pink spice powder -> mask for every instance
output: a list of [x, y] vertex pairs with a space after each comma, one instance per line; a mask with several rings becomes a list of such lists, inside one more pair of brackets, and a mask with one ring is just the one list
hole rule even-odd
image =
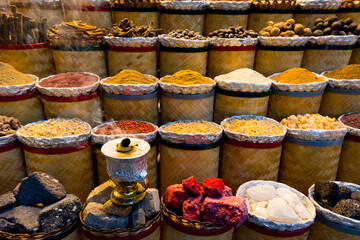
[[85, 73], [61, 73], [49, 78], [42, 81], [38, 84], [42, 87], [66, 88], [84, 87], [92, 85], [98, 81], [98, 79], [96, 76]]

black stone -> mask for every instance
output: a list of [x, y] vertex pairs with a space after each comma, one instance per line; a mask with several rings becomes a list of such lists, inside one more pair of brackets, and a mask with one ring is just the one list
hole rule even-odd
[[334, 212], [344, 216], [347, 217], [360, 220], [360, 202], [352, 199], [343, 199], [345, 200], [340, 200], [332, 210]]
[[0, 231], [9, 232], [11, 232], [13, 229], [15, 225], [14, 223], [9, 222], [4, 219], [0, 219]]
[[133, 211], [130, 216], [130, 224], [132, 227], [136, 227], [142, 225], [144, 225], [146, 223], [146, 219], [144, 210], [142, 209], [138, 209], [134, 211]]
[[7, 211], [0, 214], [0, 218], [4, 219], [7, 221], [15, 224], [14, 229], [15, 232], [20, 233], [31, 233], [38, 232], [41, 230], [39, 222], [39, 219], [41, 208], [36, 207], [24, 206], [20, 206], [11, 209]]
[[344, 186], [340, 186], [342, 187], [339, 187], [340, 198], [343, 199], [350, 199], [351, 197], [352, 192], [351, 191], [350, 189]]
[[317, 201], [325, 201], [334, 203], [334, 206], [340, 199], [339, 187], [336, 183], [327, 181], [319, 181], [315, 182], [315, 190], [314, 188], [315, 193], [315, 197]]
[[9, 192], [9, 193], [4, 194], [0, 196], [0, 212], [2, 212], [8, 209], [15, 207], [17, 204], [17, 202], [13, 193]]

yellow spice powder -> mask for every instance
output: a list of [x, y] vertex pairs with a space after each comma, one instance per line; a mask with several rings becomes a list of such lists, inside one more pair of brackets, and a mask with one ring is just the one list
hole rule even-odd
[[29, 84], [35, 81], [33, 77], [26, 74], [24, 74], [16, 70], [15, 68], [8, 64], [0, 62], [0, 86], [5, 86], [22, 85]]
[[321, 77], [319, 77], [311, 72], [303, 68], [293, 68], [279, 74], [276, 76], [272, 78], [272, 80], [285, 84], [303, 84], [315, 82], [324, 82], [325, 80]]
[[202, 121], [198, 121], [194, 122], [179, 122], [170, 124], [163, 129], [165, 131], [185, 134], [183, 133], [192, 134], [198, 134], [213, 133], [217, 133], [221, 131], [219, 127], [216, 125], [208, 122]]
[[284, 133], [284, 129], [281, 128], [277, 123], [267, 120], [245, 119], [237, 118], [239, 119], [234, 119], [224, 123], [224, 128], [229, 131], [233, 132], [247, 135], [266, 136], [271, 136], [280, 135]]
[[188, 70], [182, 70], [180, 71], [175, 73], [169, 77], [163, 77], [160, 82], [187, 86], [191, 85], [204, 84], [208, 84], [210, 85], [215, 83], [210, 79], [205, 77], [199, 73], [194, 71]]
[[127, 69], [122, 71], [116, 75], [104, 81], [105, 83], [110, 84], [151, 84], [156, 82], [156, 80], [137, 71], [135, 70]]

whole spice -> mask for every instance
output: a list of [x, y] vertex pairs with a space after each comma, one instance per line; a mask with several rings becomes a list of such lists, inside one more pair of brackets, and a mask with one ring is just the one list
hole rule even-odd
[[199, 73], [191, 70], [182, 70], [180, 71], [175, 73], [169, 77], [163, 77], [160, 82], [187, 86], [191, 85], [204, 84], [210, 84], [208, 85], [214, 84], [213, 80], [210, 79], [203, 76]]
[[208, 36], [212, 38], [257, 38], [257, 33], [253, 30], [247, 30], [240, 26], [238, 27], [230, 26], [229, 28], [225, 29], [221, 29], [210, 32]]
[[35, 79], [31, 76], [30, 75], [24, 74], [16, 70], [15, 68], [8, 64], [0, 62], [0, 86], [5, 86], [22, 85], [29, 84], [35, 81]]
[[311, 29], [309, 28], [305, 28], [302, 24], [296, 23], [294, 19], [289, 19], [285, 22], [281, 22], [277, 23], [276, 24], [272, 21], [267, 22], [267, 26], [264, 28], [259, 32], [259, 36], [266, 37], [291, 37], [310, 36], [311, 34]]
[[198, 40], [206, 40], [206, 37], [203, 36], [198, 32], [191, 31], [187, 29], [183, 30], [184, 29], [177, 29], [179, 30], [174, 30], [164, 36], [169, 37], [171, 37], [181, 39]]
[[38, 84], [42, 87], [64, 88], [70, 88], [83, 87], [90, 86], [94, 84], [99, 80], [96, 76], [85, 73], [61, 73], [49, 78], [43, 80]]
[[317, 82], [324, 82], [325, 80], [321, 77], [319, 77], [311, 72], [303, 68], [293, 68], [279, 74], [272, 78], [272, 80], [285, 84], [303, 84]]
[[284, 129], [280, 127], [278, 123], [268, 120], [247, 119], [237, 118], [238, 119], [233, 119], [223, 124], [224, 129], [229, 131], [247, 135], [266, 136], [271, 136], [280, 135], [285, 133]]
[[149, 26], [135, 26], [135, 24], [130, 20], [126, 18], [119, 22], [119, 24], [115, 25], [111, 28], [107, 29], [105, 29], [105, 33], [107, 36], [124, 37], [154, 37], [158, 36], [161, 30], [162, 29], [157, 29], [153, 27], [153, 22], [151, 22]]
[[111, 84], [149, 84], [157, 82], [154, 79], [139, 72], [135, 70], [127, 69], [125, 70], [123, 70], [115, 76], [111, 77], [104, 81], [104, 83]]
[[302, 129], [311, 129], [330, 130], [335, 130], [345, 128], [345, 127], [341, 122], [336, 120], [336, 118], [332, 118], [323, 116], [319, 114], [307, 114], [305, 115], [292, 115], [287, 118], [283, 119], [281, 122], [281, 124], [289, 128]]
[[342, 0], [341, 5], [340, 9], [341, 8], [359, 8], [360, 6], [360, 1], [356, 0]]
[[314, 25], [313, 32], [312, 36], [318, 36], [337, 35], [359, 35], [360, 33], [360, 29], [356, 23], [355, 24], [351, 18], [348, 18], [344, 20], [337, 19], [339, 18], [335, 16], [333, 17], [323, 19], [321, 18], [315, 20]]
[[192, 122], [178, 122], [172, 123], [163, 128], [163, 131], [185, 134], [198, 134], [215, 133], [219, 133], [222, 129], [217, 125], [216, 124], [204, 121], [194, 121]]
[[130, 134], [142, 134], [154, 132], [156, 129], [154, 125], [146, 122], [130, 120], [122, 120], [109, 124], [105, 124], [97, 129], [94, 133], [100, 135], [111, 135]]
[[21, 125], [20, 121], [12, 117], [1, 116], [0, 114], [0, 137], [1, 137], [13, 134], [21, 127]]
[[360, 129], [360, 113], [353, 113], [355, 114], [350, 114], [346, 115], [341, 118], [341, 122], [348, 126], [355, 128], [356, 128]]
[[349, 80], [354, 79], [360, 79], [360, 64], [353, 64], [335, 70], [333, 71], [327, 72], [323, 75], [329, 78], [331, 78], [341, 80], [345, 79]]
[[296, 0], [271, 0], [273, 1], [265, 0], [252, 0], [252, 8], [259, 9], [294, 9], [296, 5]]

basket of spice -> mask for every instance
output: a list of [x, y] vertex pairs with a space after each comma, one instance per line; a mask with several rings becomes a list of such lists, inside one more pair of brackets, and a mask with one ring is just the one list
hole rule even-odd
[[307, 114], [305, 115], [291, 116], [280, 121], [288, 129], [287, 134], [283, 148], [282, 156], [279, 175], [279, 181], [289, 185], [295, 188], [305, 194], [314, 181], [326, 181], [335, 180], [338, 168], [341, 150], [344, 139], [347, 132], [346, 126], [334, 118], [325, 117], [318, 114]]
[[337, 16], [341, 19], [345, 19], [349, 18], [353, 19], [356, 24], [360, 24], [360, 1], [356, 0], [342, 0], [340, 8], [338, 9]]
[[64, 5], [66, 21], [70, 22], [74, 20], [80, 20], [98, 28], [104, 28], [112, 26], [112, 18], [110, 8], [110, 2], [107, 0], [62, 0]]
[[211, 78], [207, 78], [196, 72], [188, 70], [182, 70], [172, 75], [161, 78], [160, 82], [161, 92], [160, 96], [161, 108], [161, 123], [164, 124], [168, 122], [180, 120], [202, 120], [213, 121], [215, 87], [216, 83]]
[[76, 195], [67, 193], [63, 185], [56, 179], [46, 173], [36, 172], [30, 174], [25, 178], [21, 179], [15, 189], [0, 196], [1, 202], [0, 214], [1, 222], [1, 226], [0, 235], [1, 239], [18, 240], [33, 239], [37, 239], [41, 240], [50, 239], [79, 240], [81, 236], [78, 231], [79, 221], [79, 213], [82, 209], [82, 205], [80, 199]]
[[103, 94], [104, 107], [107, 120], [120, 120], [124, 119], [135, 120], [140, 120], [150, 122], [156, 124], [158, 123], [158, 79], [150, 75], [145, 75], [137, 71], [129, 69], [126, 69], [112, 77], [101, 80], [101, 86]]
[[73, 118], [69, 120], [60, 118], [37, 122], [26, 125], [17, 131], [17, 136], [21, 143], [24, 151], [27, 170], [28, 173], [39, 172], [47, 172], [61, 181], [69, 193], [76, 193], [83, 202], [94, 186], [94, 175], [90, 144], [89, 144], [91, 128], [89, 124]]
[[360, 64], [353, 64], [355, 65], [350, 65], [337, 69], [333, 71], [323, 73], [322, 75], [328, 78], [329, 82], [328, 86], [326, 87], [320, 109], [320, 114], [334, 117], [338, 117], [343, 114], [353, 112], [359, 111], [360, 107]]
[[219, 75], [223, 74], [228, 73], [237, 69], [242, 68], [248, 68], [253, 69], [255, 60], [256, 47], [257, 43], [257, 34], [252, 30], [247, 30], [242, 27], [234, 27], [232, 26], [227, 29], [220, 29], [213, 32], [209, 33], [210, 40], [208, 57], [207, 72], [207, 76], [213, 78]]
[[202, 184], [196, 182], [195, 178], [192, 176], [182, 181], [182, 184], [176, 184], [168, 186], [162, 198], [162, 210], [164, 222], [163, 237], [164, 240], [185, 240], [198, 239], [221, 240], [231, 240], [234, 232], [234, 228], [239, 228], [246, 219], [248, 214], [245, 198], [233, 196], [230, 188], [223, 183], [222, 179], [216, 178], [208, 178], [204, 179]]
[[15, 134], [17, 130], [21, 127], [20, 121], [12, 117], [0, 116], [0, 194], [3, 194], [13, 189], [17, 185], [19, 181], [26, 176], [26, 169], [25, 162], [22, 149], [20, 144]]
[[157, 148], [158, 148], [157, 135], [158, 127], [152, 123], [140, 121], [128, 120], [121, 120], [119, 121], [109, 122], [92, 129], [91, 141], [96, 155], [98, 176], [99, 178], [99, 182], [102, 183], [106, 182], [109, 178], [106, 168], [106, 160], [105, 156], [101, 153], [101, 147], [108, 141], [120, 138], [129, 137], [133, 137], [145, 140], [150, 144], [151, 148], [147, 156], [147, 170], [148, 176], [149, 186], [153, 188], [157, 188], [158, 184], [158, 176], [157, 157], [158, 153]]
[[277, 181], [279, 170], [282, 148], [286, 132], [286, 129], [277, 122], [271, 119], [262, 116], [248, 115], [242, 115], [225, 119], [221, 124], [224, 130], [224, 140], [221, 147], [221, 157], [222, 161], [221, 165], [220, 176], [229, 187], [235, 192], [240, 185], [250, 180], [257, 179], [270, 180]]
[[53, 26], [48, 32], [49, 38], [53, 41], [51, 46], [57, 73], [76, 72], [89, 72], [97, 75], [101, 78], [107, 77], [106, 57], [105, 46], [103, 43], [104, 32], [100, 29], [94, 26], [91, 26], [79, 20], [78, 21], [64, 22], [62, 24]]
[[125, 18], [111, 28], [105, 30], [106, 34], [105, 41], [108, 46], [107, 49], [108, 71], [110, 76], [113, 76], [125, 69], [131, 69], [136, 70], [144, 74], [149, 74], [157, 77], [157, 49], [158, 35], [160, 30], [153, 27], [152, 21], [149, 26], [137, 26], [129, 19]]
[[316, 216], [316, 220], [309, 235], [308, 240], [333, 239], [355, 240], [359, 239], [360, 233], [360, 186], [358, 185], [346, 182], [325, 181], [323, 182], [314, 182], [316, 183], [309, 188], [309, 198], [315, 206], [317, 214]]
[[220, 1], [216, 0], [212, 0], [207, 2], [207, 6], [206, 11], [205, 36], [212, 32], [218, 29], [225, 29], [231, 26], [242, 26], [245, 28], [247, 27], [248, 21], [249, 10], [251, 5], [250, 1], [243, 0], [237, 1], [230, 0]]
[[47, 119], [56, 118], [77, 118], [89, 123], [93, 127], [102, 123], [102, 106], [99, 91], [100, 79], [97, 75], [89, 73], [62, 73], [42, 79], [36, 83], [37, 90], [41, 93], [41, 97], [44, 107]]
[[36, 76], [22, 73], [18, 71], [13, 67], [8, 64], [0, 62], [0, 115], [11, 116], [19, 120], [23, 124], [25, 124], [45, 119], [45, 115], [43, 109], [42, 103], [35, 90], [35, 82], [39, 80]]
[[255, 180], [247, 182], [240, 186], [236, 195], [245, 198], [249, 214], [246, 222], [235, 232], [235, 240], [245, 239], [252, 240], [263, 239], [272, 240], [281, 239], [304, 240], [308, 239], [308, 236], [316, 215], [315, 208], [311, 201], [305, 195], [293, 188], [281, 183], [270, 181]]
[[52, 54], [51, 53], [50, 44], [47, 40], [46, 36], [47, 32], [47, 20], [43, 18], [39, 21], [35, 21], [32, 19], [16, 12], [16, 8], [12, 8], [13, 12], [8, 15], [0, 13], [0, 21], [2, 25], [2, 30], [0, 33], [0, 62], [4, 62], [11, 65], [21, 72], [35, 75], [39, 77], [44, 77], [55, 73], [55, 68]]
[[164, 125], [159, 128], [160, 138], [160, 192], [164, 193], [167, 187], [172, 184], [175, 184], [190, 176], [194, 176], [198, 179], [202, 181], [207, 178], [212, 177], [217, 177], [219, 169], [220, 145], [222, 133], [222, 128], [218, 125], [214, 123], [203, 121], [179, 121]]
[[318, 113], [325, 88], [327, 84], [327, 79], [302, 68], [293, 68], [281, 73], [270, 76], [273, 82], [269, 105], [268, 116], [269, 117], [279, 121], [290, 115], [303, 114], [309, 113], [310, 114]]

